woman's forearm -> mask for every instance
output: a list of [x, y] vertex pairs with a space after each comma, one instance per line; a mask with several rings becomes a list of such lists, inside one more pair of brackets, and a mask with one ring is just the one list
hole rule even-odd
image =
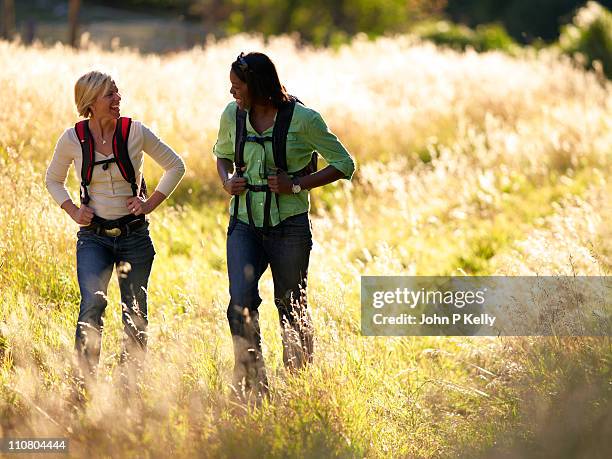
[[165, 197], [170, 196], [184, 176], [186, 169], [184, 161], [176, 152], [153, 133], [150, 129], [143, 125], [142, 127], [143, 141], [143, 151], [147, 153], [158, 165], [165, 170], [156, 188]]
[[344, 174], [333, 166], [329, 165], [321, 170], [313, 174], [307, 175], [308, 176], [299, 177], [299, 184], [302, 189], [311, 189], [323, 186], [336, 181], [343, 178]]
[[78, 211], [78, 206], [75, 205], [71, 199], [67, 199], [62, 203], [60, 207], [70, 216], [72, 217], [73, 216], [74, 212]]
[[218, 174], [222, 182], [225, 183], [234, 171], [234, 167], [233, 162], [227, 159], [217, 158], [216, 165]]
[[147, 213], [149, 213], [153, 211], [168, 197], [159, 191], [157, 189], [151, 196], [147, 198], [146, 202], [149, 207]]

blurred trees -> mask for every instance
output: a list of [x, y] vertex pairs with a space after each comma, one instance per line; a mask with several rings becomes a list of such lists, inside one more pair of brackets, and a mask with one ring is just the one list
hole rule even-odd
[[[208, 32], [219, 34], [230, 34], [242, 31], [257, 31], [267, 35], [298, 32], [303, 40], [319, 44], [331, 44], [342, 41], [358, 32], [363, 32], [371, 36], [397, 32], [406, 32], [417, 22], [423, 19], [439, 19], [446, 15], [454, 21], [474, 28], [480, 24], [497, 23], [503, 25], [515, 40], [525, 43], [540, 39], [553, 42], [559, 35], [560, 26], [570, 22], [577, 9], [585, 4], [586, 0], [446, 0], [106, 0], [103, 4], [110, 5], [169, 9], [194, 19], [199, 18]], [[604, 7], [612, 8], [612, 0], [599, 0]]]
[[15, 17], [14, 0], [2, 0], [2, 6], [1, 11], [2, 15], [0, 18], [0, 38], [11, 39], [15, 31]]
[[[501, 2], [493, 0], [449, 0], [446, 11], [453, 20], [473, 27], [479, 24], [494, 22], [502, 23], [511, 35], [516, 39], [524, 43], [528, 43], [540, 38], [547, 41], [555, 40], [559, 36], [560, 26], [570, 22], [577, 9], [585, 4], [587, 0], [508, 0]], [[608, 8], [612, 8], [612, 0], [600, 0], [600, 3]]]
[[170, 8], [192, 17], [200, 18], [207, 31], [216, 34], [230, 34], [245, 31], [257, 31], [267, 36], [286, 33], [298, 32], [303, 40], [321, 45], [326, 45], [344, 41], [349, 37], [359, 32], [374, 36], [386, 33], [405, 32], [417, 21], [433, 14], [441, 14], [448, 0], [202, 0], [139, 0], [115, 1], [111, 0], [104, 3], [125, 7], [126, 5]]
[[256, 30], [266, 35], [271, 35], [298, 32], [303, 40], [317, 44], [330, 44], [344, 40], [361, 31], [373, 36], [389, 32], [404, 32], [417, 20], [432, 14], [440, 13], [446, 4], [446, 0], [279, 0], [195, 0], [189, 10], [193, 14], [199, 15], [211, 31], [233, 33], [248, 30]]
[[586, 6], [580, 9], [571, 23], [563, 27], [559, 41], [559, 45], [562, 51], [573, 56], [578, 56], [580, 61], [587, 67], [601, 66], [601, 72], [612, 80], [612, 13], [594, 1], [589, 1]]
[[[349, 41], [356, 33], [364, 33], [371, 37], [387, 34], [410, 32], [437, 43], [460, 49], [470, 47], [480, 51], [495, 49], [510, 51], [516, 49], [516, 41], [541, 46], [556, 40], [561, 29], [566, 30], [563, 49], [569, 53], [579, 50], [604, 63], [605, 69], [609, 69], [609, 37], [607, 20], [596, 21], [587, 33], [584, 28], [568, 27], [576, 13], [588, 0], [509, 0], [502, 2], [494, 0], [103, 0], [31, 0], [20, 2], [12, 0], [0, 0], [0, 37], [11, 38], [15, 32], [15, 6], [21, 16], [19, 29], [25, 42], [30, 42], [34, 35], [35, 18], [24, 24], [23, 17], [28, 5], [41, 5], [49, 1], [65, 15], [68, 11], [68, 43], [77, 46], [79, 11], [95, 4], [133, 10], [162, 18], [179, 17], [188, 20], [192, 28], [194, 19], [202, 24], [197, 40], [201, 40], [202, 34], [210, 33], [220, 37], [240, 32], [255, 32], [267, 36], [297, 33], [302, 41], [319, 45], [336, 45]], [[605, 10], [612, 8], [612, 0], [598, 0]]]
[[77, 48], [78, 17], [80, 6], [80, 0], [69, 0], [68, 20], [69, 22], [69, 44], [73, 47]]
[[518, 48], [516, 42], [509, 36], [504, 27], [498, 24], [487, 24], [479, 25], [472, 29], [462, 24], [457, 24], [447, 21], [439, 20], [441, 21], [423, 21], [412, 28], [411, 32], [424, 39], [432, 41], [437, 44], [450, 47], [459, 50], [464, 50], [469, 47], [479, 52], [484, 52], [492, 50], [500, 50], [512, 53]]

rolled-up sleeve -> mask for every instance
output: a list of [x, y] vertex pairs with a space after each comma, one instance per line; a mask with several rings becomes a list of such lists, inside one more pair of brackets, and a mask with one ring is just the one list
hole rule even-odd
[[337, 169], [344, 174], [344, 178], [350, 180], [355, 170], [355, 164], [354, 160], [344, 146], [332, 132], [331, 132], [319, 113], [314, 111], [308, 125], [307, 136], [311, 146], [314, 150], [318, 151], [328, 164]]
[[165, 170], [156, 188], [156, 190], [168, 197], [176, 188], [185, 173], [185, 165], [183, 159], [171, 148], [158, 137], [146, 126], [142, 124], [143, 140], [143, 150]]
[[58, 140], [53, 155], [52, 159], [46, 171], [45, 178], [45, 184], [48, 191], [60, 207], [65, 202], [72, 199], [65, 185], [67, 176], [70, 166], [74, 159], [70, 152], [74, 147], [70, 138], [70, 129], [67, 129]]
[[234, 159], [234, 138], [233, 134], [235, 130], [236, 103], [229, 103], [226, 107], [221, 117], [219, 131], [216, 143], [213, 148], [213, 153], [216, 157], [233, 161]]

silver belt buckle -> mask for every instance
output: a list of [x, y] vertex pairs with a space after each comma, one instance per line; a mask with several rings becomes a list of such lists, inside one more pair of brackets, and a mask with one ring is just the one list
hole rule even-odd
[[116, 237], [120, 236], [122, 232], [120, 228], [114, 228], [110, 229], [104, 230], [107, 236]]

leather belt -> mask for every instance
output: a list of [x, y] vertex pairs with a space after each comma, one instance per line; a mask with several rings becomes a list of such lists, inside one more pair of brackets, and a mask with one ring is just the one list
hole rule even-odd
[[[128, 216], [115, 220], [104, 220], [98, 217], [95, 218], [90, 225], [80, 228], [83, 230], [92, 231], [98, 235], [103, 235], [109, 237], [118, 237], [124, 235], [126, 236], [146, 223], [144, 216], [141, 218], [139, 217]], [[132, 217], [132, 221], [128, 219]]]

